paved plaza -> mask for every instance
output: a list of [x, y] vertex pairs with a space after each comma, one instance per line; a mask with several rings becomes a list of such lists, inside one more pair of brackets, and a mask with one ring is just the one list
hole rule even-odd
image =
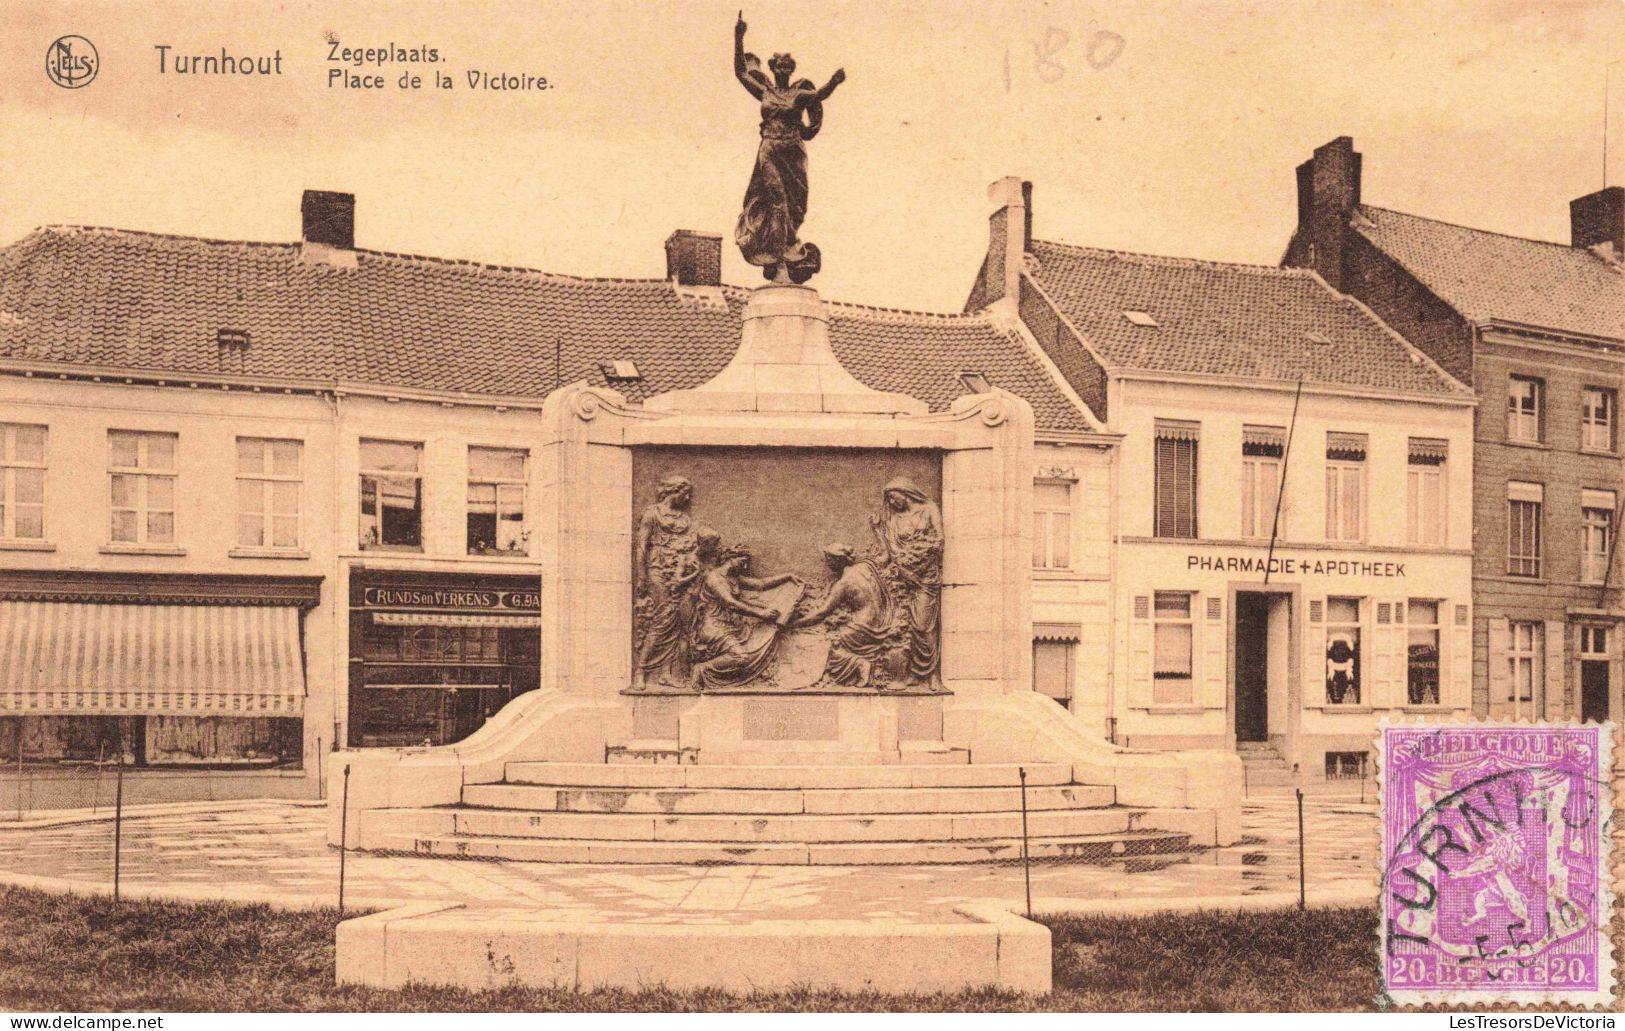
[[[636, 923], [740, 923], [764, 920], [831, 919], [922, 922], [952, 921], [954, 907], [980, 900], [1020, 901], [1025, 893], [1021, 865], [869, 867], [679, 866], [584, 865], [438, 859], [350, 852], [345, 861], [347, 906], [375, 908], [403, 902], [458, 902], [472, 911]], [[262, 901], [284, 906], [332, 905], [338, 897], [339, 853], [324, 842], [325, 807], [318, 804], [263, 801], [149, 809], [125, 816], [121, 857], [121, 888], [131, 896]], [[1238, 845], [1173, 857], [1122, 860], [1108, 865], [1033, 865], [1032, 892], [1042, 908], [1133, 910], [1222, 906], [1296, 897], [1298, 886], [1296, 800], [1284, 795], [1249, 800], [1244, 807], [1244, 838]], [[107, 891], [113, 868], [112, 822], [104, 812], [95, 818], [0, 827], [0, 883], [86, 891]], [[1312, 899], [1358, 903], [1375, 895], [1376, 806], [1351, 799], [1308, 798], [1305, 802], [1307, 888]]]

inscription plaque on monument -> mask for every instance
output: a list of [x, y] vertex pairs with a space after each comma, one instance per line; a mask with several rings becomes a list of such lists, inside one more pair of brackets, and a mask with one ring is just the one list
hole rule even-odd
[[881, 449], [802, 449], [770, 456], [746, 449], [650, 447], [634, 453], [634, 691], [656, 693], [821, 691], [839, 693], [932, 693], [940, 691], [938, 642], [943, 534], [940, 506], [940, 460], [932, 453]]

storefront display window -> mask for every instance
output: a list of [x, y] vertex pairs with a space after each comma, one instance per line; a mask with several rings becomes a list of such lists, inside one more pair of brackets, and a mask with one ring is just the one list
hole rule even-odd
[[1411, 599], [1409, 603], [1409, 615], [1407, 659], [1407, 689], [1408, 703], [1412, 705], [1440, 705], [1440, 647], [1439, 602], [1430, 600]]
[[1362, 697], [1361, 667], [1362, 662], [1360, 610], [1361, 600], [1353, 598], [1328, 598], [1327, 603], [1326, 699], [1328, 705], [1359, 705]]

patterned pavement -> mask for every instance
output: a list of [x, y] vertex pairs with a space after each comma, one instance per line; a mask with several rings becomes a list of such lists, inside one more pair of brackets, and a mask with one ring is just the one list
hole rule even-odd
[[[1022, 898], [1021, 865], [880, 867], [714, 867], [548, 864], [419, 858], [351, 852], [345, 860], [348, 904], [378, 906], [397, 901], [454, 901], [478, 910], [637, 923], [734, 923], [768, 919], [841, 919], [929, 921], [951, 919], [954, 907], [974, 900]], [[188, 811], [125, 816], [121, 862], [121, 883], [154, 893], [301, 904], [336, 902], [340, 856], [323, 842], [324, 807], [263, 800]], [[1295, 799], [1281, 796], [1250, 799], [1244, 806], [1244, 843], [1176, 859], [1127, 860], [1106, 866], [1036, 864], [1032, 869], [1033, 897], [1079, 901], [1130, 900], [1181, 902], [1298, 891]], [[98, 820], [42, 827], [0, 827], [0, 882], [92, 889], [110, 883], [112, 867], [112, 823]], [[1347, 799], [1305, 799], [1306, 870], [1311, 894], [1374, 895], [1375, 805]]]

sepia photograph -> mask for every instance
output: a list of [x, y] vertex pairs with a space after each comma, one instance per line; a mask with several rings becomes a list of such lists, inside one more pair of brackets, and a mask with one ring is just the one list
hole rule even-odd
[[848, 1013], [1091, 1013], [1139, 1027], [1211, 1013], [1426, 1013], [1438, 1028], [1613, 1028], [1618, 999], [1616, 739], [1625, 708], [1625, 449], [1625, 4], [1617, 0], [910, 0], [894, 3], [679, 0], [11, 0], [0, 9], [0, 1002], [13, 1028], [199, 1028], [225, 1014], [453, 1014]]

